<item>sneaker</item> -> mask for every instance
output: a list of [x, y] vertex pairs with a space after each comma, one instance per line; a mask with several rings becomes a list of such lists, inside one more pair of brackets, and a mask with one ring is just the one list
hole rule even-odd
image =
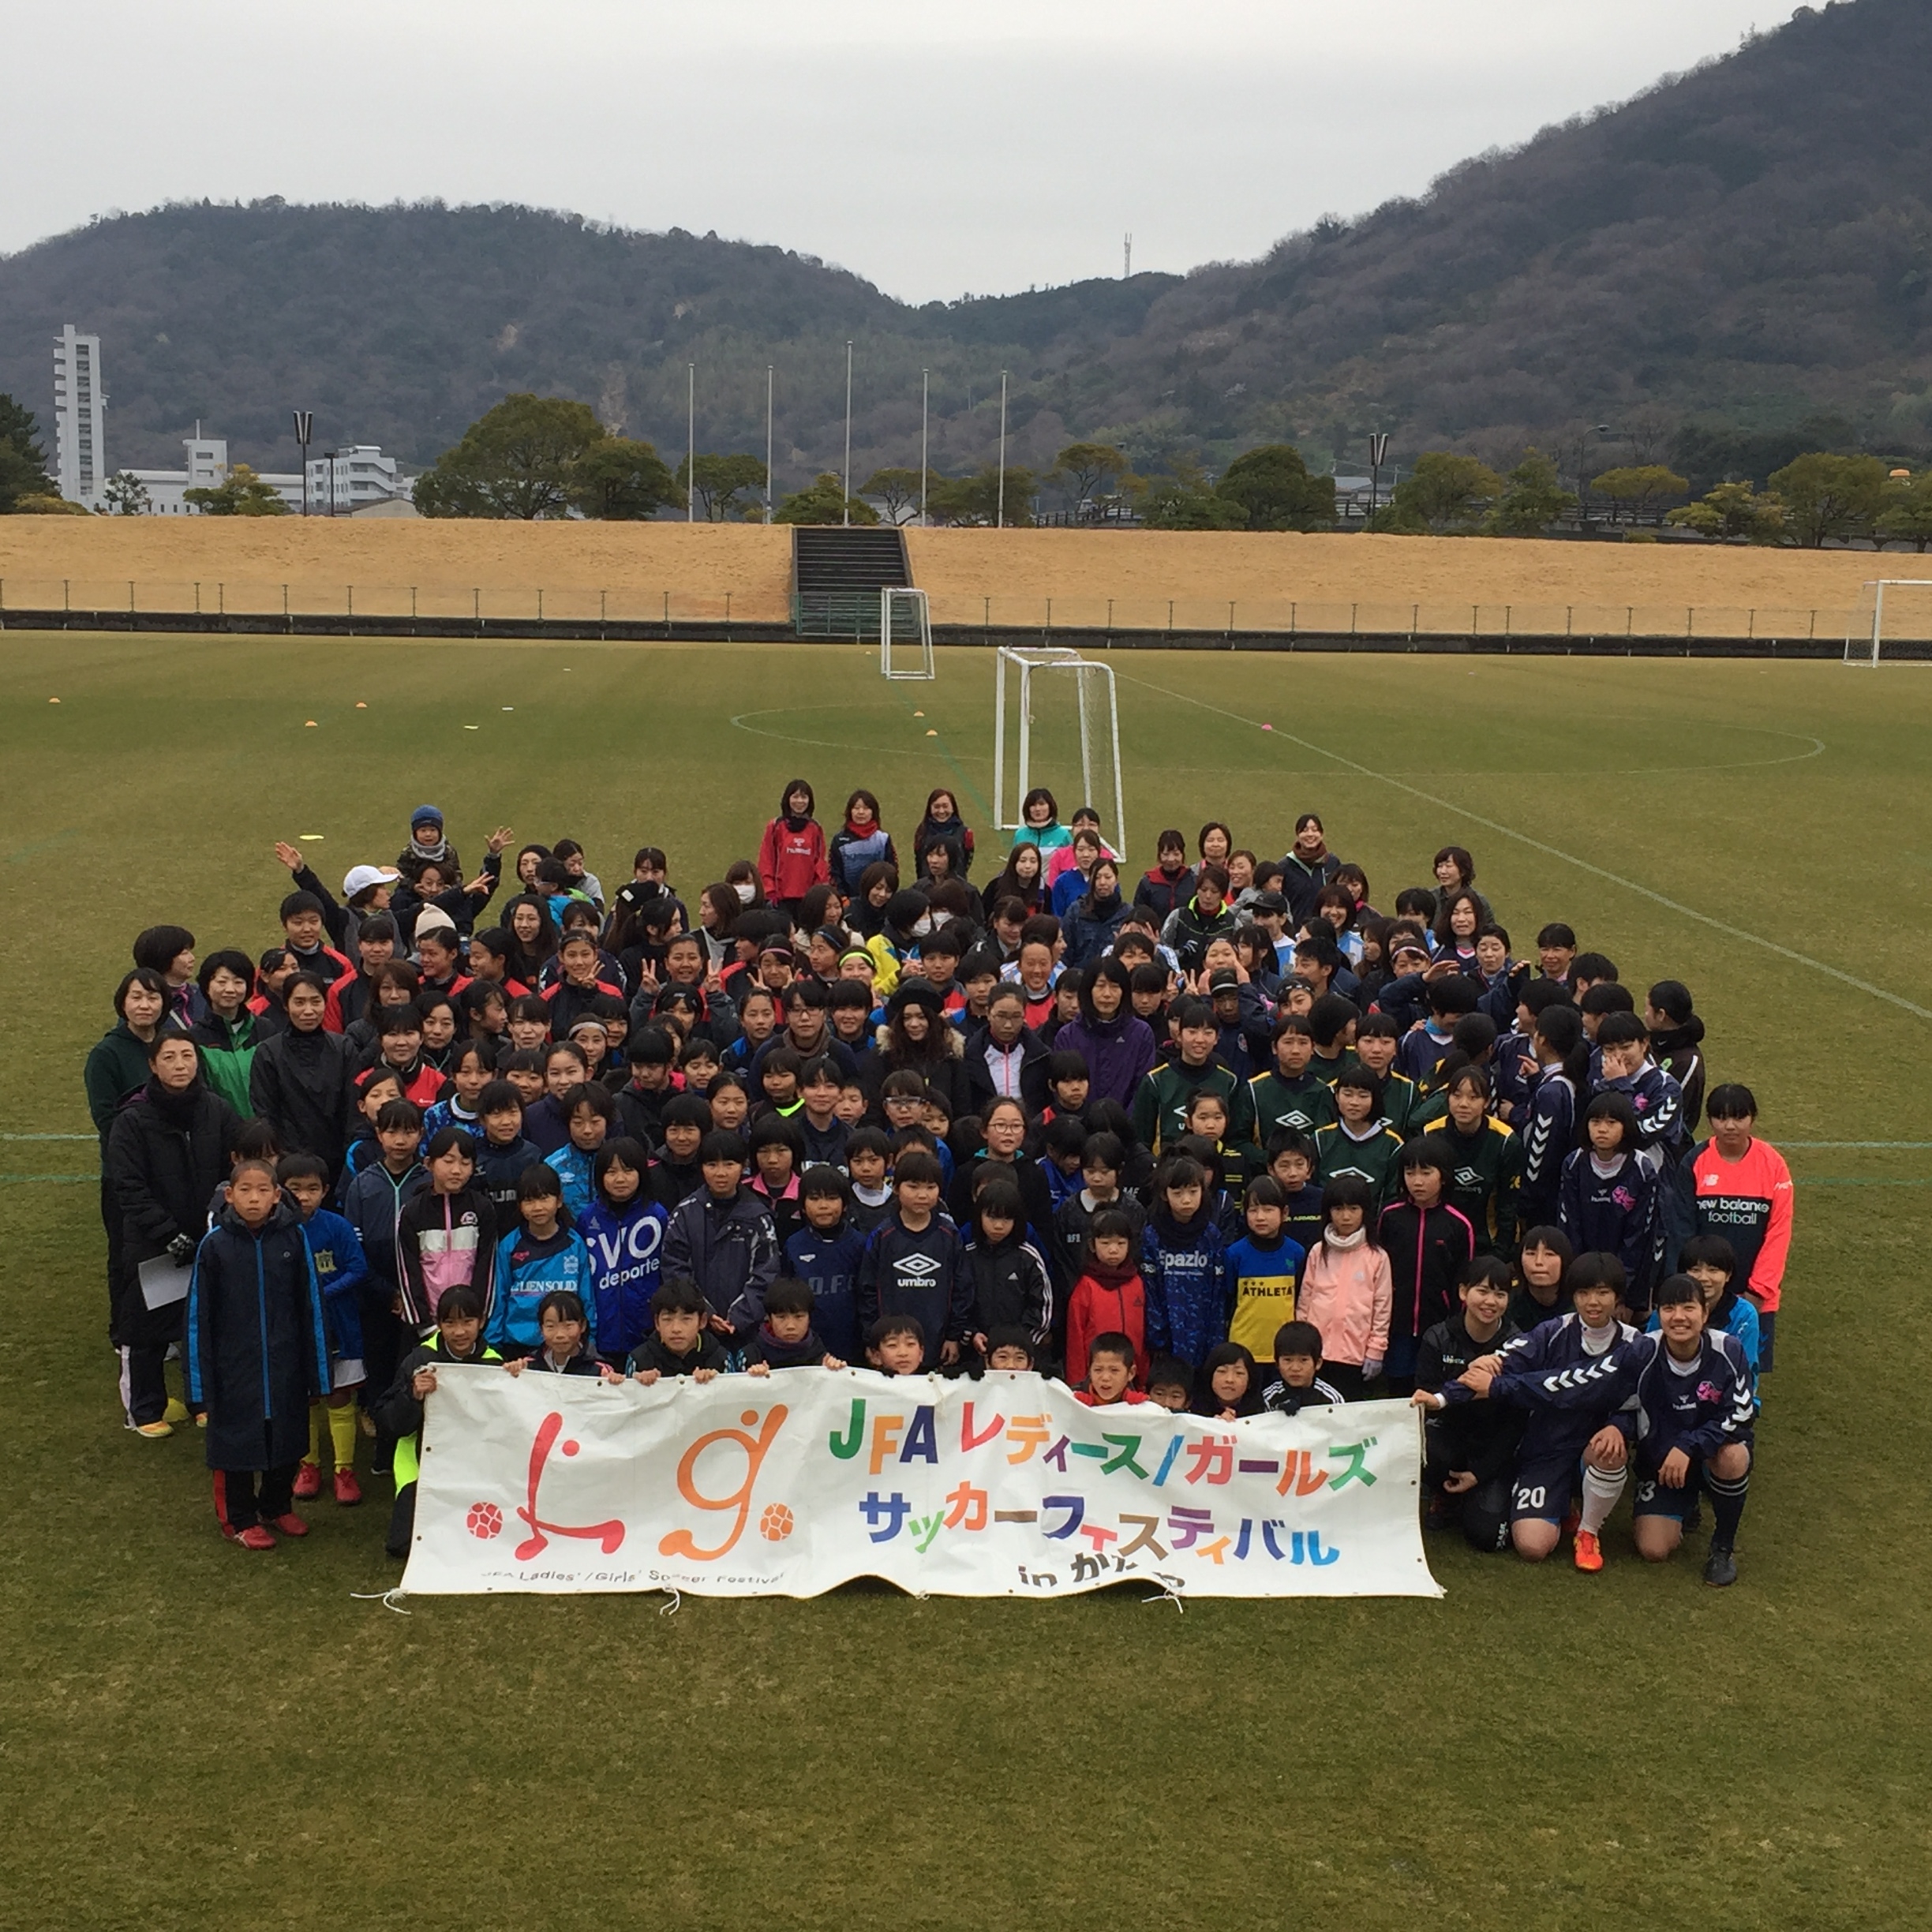
[[272, 1551], [277, 1547], [275, 1537], [265, 1527], [258, 1523], [232, 1533], [233, 1540], [242, 1548], [253, 1551]]
[[204, 1410], [196, 1414], [195, 1420], [197, 1428], [205, 1430], [208, 1425], [208, 1413]]
[[1709, 1548], [1702, 1578], [1705, 1584], [1715, 1587], [1728, 1587], [1735, 1582], [1738, 1572], [1734, 1555], [1732, 1550], [1714, 1544]]
[[170, 1437], [174, 1432], [173, 1425], [166, 1420], [158, 1420], [151, 1422], [134, 1425], [134, 1432], [148, 1440], [160, 1440]]
[[309, 1532], [309, 1526], [306, 1522], [291, 1511], [272, 1519], [273, 1527], [285, 1535], [296, 1538], [306, 1536]]
[[372, 1415], [366, 1410], [358, 1410], [358, 1426], [362, 1436], [373, 1440], [378, 1433], [377, 1428]]
[[352, 1507], [363, 1500], [362, 1491], [353, 1470], [339, 1467], [334, 1473], [334, 1498], [339, 1506]]
[[322, 1485], [321, 1474], [318, 1465], [304, 1460], [299, 1466], [293, 1485], [293, 1496], [298, 1500], [311, 1500], [320, 1495]]
[[1579, 1530], [1576, 1533], [1574, 1548], [1574, 1564], [1578, 1571], [1592, 1573], [1601, 1571], [1604, 1566], [1597, 1534]]
[[1683, 1519], [1683, 1528], [1686, 1535], [1694, 1534], [1701, 1530], [1703, 1519], [1701, 1497], [1692, 1499]]
[[192, 1413], [185, 1404], [178, 1398], [170, 1397], [167, 1401], [163, 1419], [171, 1425], [185, 1425], [192, 1418]]

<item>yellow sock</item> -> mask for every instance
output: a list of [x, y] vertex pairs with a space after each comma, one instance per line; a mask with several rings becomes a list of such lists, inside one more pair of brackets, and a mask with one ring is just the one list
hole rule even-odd
[[334, 1467], [339, 1471], [352, 1470], [354, 1463], [357, 1436], [356, 1409], [353, 1401], [338, 1406], [325, 1406], [334, 1455]]
[[325, 1405], [319, 1401], [312, 1401], [310, 1406], [311, 1429], [309, 1449], [301, 1460], [310, 1466], [319, 1466], [324, 1431], [324, 1412]]

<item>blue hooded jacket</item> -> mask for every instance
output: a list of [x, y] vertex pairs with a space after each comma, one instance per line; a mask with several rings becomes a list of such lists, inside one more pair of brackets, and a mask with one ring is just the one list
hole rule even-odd
[[542, 1345], [537, 1309], [545, 1296], [555, 1290], [573, 1291], [583, 1301], [590, 1327], [589, 1342], [597, 1346], [597, 1309], [590, 1253], [582, 1237], [573, 1229], [562, 1231], [556, 1241], [542, 1245], [548, 1252], [540, 1252], [526, 1229], [519, 1228], [505, 1237], [499, 1245], [494, 1297], [486, 1325], [485, 1341], [500, 1350], [507, 1346], [532, 1352]]

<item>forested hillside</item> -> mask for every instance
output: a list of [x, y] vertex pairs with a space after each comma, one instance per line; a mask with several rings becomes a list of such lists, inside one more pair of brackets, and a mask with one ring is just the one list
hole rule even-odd
[[291, 466], [289, 410], [312, 408], [319, 443], [370, 440], [425, 464], [492, 402], [519, 389], [581, 398], [613, 428], [682, 451], [688, 365], [696, 363], [699, 447], [763, 450], [766, 365], [776, 365], [778, 485], [789, 490], [841, 459], [847, 339], [855, 343], [855, 470], [917, 462], [921, 369], [931, 371], [934, 465], [957, 472], [992, 456], [1000, 370], [1010, 370], [1011, 459], [1043, 467], [1073, 437], [1118, 441], [1144, 470], [1195, 453], [1215, 465], [1256, 441], [1294, 440], [1322, 470], [1334, 454], [1357, 467], [1370, 429], [1391, 430], [1397, 461], [1451, 445], [1501, 464], [1530, 442], [1563, 455], [1566, 469], [1671, 456], [1701, 485], [1728, 472], [1763, 475], [1803, 446], [1914, 450], [1932, 439], [1932, 9], [1919, 0], [1857, 0], [1814, 12], [1641, 98], [1458, 167], [1417, 197], [1285, 239], [1262, 260], [915, 309], [852, 274], [783, 249], [682, 233], [641, 235], [520, 208], [182, 206], [105, 219], [0, 261], [0, 384], [51, 425], [52, 336], [67, 320], [102, 335], [114, 463], [167, 463], [197, 417], [261, 468]]

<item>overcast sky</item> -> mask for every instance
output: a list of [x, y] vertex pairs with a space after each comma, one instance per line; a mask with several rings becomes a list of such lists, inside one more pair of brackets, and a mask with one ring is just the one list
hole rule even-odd
[[104, 212], [186, 198], [531, 202], [648, 230], [679, 227], [816, 253], [909, 299], [1002, 291], [1121, 271], [1122, 234], [1133, 231], [1134, 267], [1179, 271], [1208, 259], [1250, 256], [1328, 211], [1351, 215], [1424, 185], [1456, 160], [1633, 92], [1789, 18], [1783, 0], [837, 0], [814, 6], [793, 0], [5, 0], [0, 45], [17, 86], [0, 178], [0, 251], [9, 252]]

